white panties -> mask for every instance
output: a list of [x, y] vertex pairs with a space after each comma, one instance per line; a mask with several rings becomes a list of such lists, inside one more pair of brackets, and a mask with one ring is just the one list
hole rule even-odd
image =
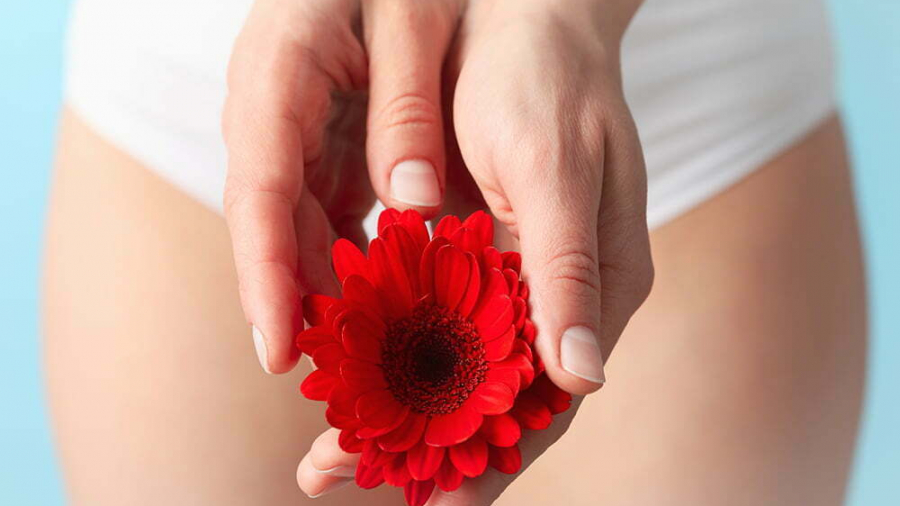
[[[623, 42], [622, 59], [625, 92], [640, 134], [647, 165], [649, 188], [648, 220], [651, 227], [658, 226], [725, 189], [797, 141], [833, 112], [835, 107], [830, 36], [824, 0], [647, 0], [633, 21]], [[226, 67], [232, 45], [253, 0], [77, 0], [73, 8], [68, 45], [66, 102], [100, 134], [183, 191], [219, 212], [226, 169], [226, 152], [220, 133], [220, 116], [226, 93]]]

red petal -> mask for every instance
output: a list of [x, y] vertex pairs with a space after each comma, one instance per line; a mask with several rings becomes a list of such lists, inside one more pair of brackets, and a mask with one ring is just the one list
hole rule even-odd
[[361, 453], [363, 446], [363, 442], [355, 436], [356, 430], [342, 430], [339, 436], [338, 442], [341, 449], [348, 453]]
[[356, 274], [367, 278], [371, 273], [369, 262], [361, 251], [353, 243], [346, 239], [341, 238], [336, 241], [332, 247], [332, 255], [335, 272], [339, 281], [343, 282], [347, 276]]
[[483, 416], [465, 402], [458, 410], [447, 415], [439, 416], [431, 419], [425, 433], [425, 443], [436, 446], [449, 446], [463, 442], [474, 434], [481, 425]]
[[[512, 370], [517, 372], [520, 376], [521, 380], [519, 391], [523, 390], [529, 386], [534, 378], [535, 372], [531, 360], [526, 356], [520, 353], [511, 353], [505, 360], [491, 363], [491, 371], [487, 374], [490, 375], [494, 371]], [[514, 343], [514, 349], [516, 348]]]
[[528, 285], [524, 280], [520, 280], [520, 286], [518, 295], [524, 300], [528, 301], [530, 292]]
[[500, 270], [502, 269], [502, 258], [500, 253], [497, 249], [492, 246], [488, 246], [483, 250], [482, 255], [483, 262], [485, 267]]
[[309, 328], [299, 333], [296, 340], [296, 344], [301, 352], [311, 356], [320, 346], [331, 343], [337, 342], [329, 326], [321, 325]]
[[381, 468], [376, 468], [368, 466], [361, 462], [357, 464], [356, 477], [356, 482], [360, 488], [367, 489], [372, 489], [384, 482], [384, 476]]
[[392, 486], [399, 487], [405, 486], [411, 479], [406, 462], [406, 454], [401, 454], [383, 467], [383, 472], [386, 483]]
[[534, 342], [536, 335], [536, 329], [534, 325], [530, 320], [526, 319], [526, 320], [523, 326], [522, 338], [527, 344], [532, 345]]
[[435, 484], [434, 480], [420, 481], [412, 480], [404, 487], [404, 495], [408, 506], [423, 506], [428, 500], [432, 494]]
[[[367, 426], [361, 427], [356, 432], [356, 437], [363, 439], [371, 439], [373, 440], [390, 432], [397, 428], [397, 426], [392, 424], [385, 427], [369, 427]], [[403, 421], [407, 421], [404, 417]]]
[[461, 226], [450, 238], [450, 242], [465, 252], [474, 254], [482, 251], [485, 245], [483, 244], [475, 231]]
[[349, 417], [356, 418], [355, 405], [360, 393], [352, 389], [341, 382], [336, 385], [330, 393], [327, 400], [329, 408], [333, 409], [343, 415]]
[[375, 448], [375, 456], [373, 461], [371, 465], [378, 467], [383, 467], [391, 463], [396, 460], [400, 460], [401, 457], [405, 457], [405, 455], [396, 453], [387, 452], [380, 450], [374, 442], [371, 440], [368, 442], [372, 443], [373, 448]]
[[480, 295], [481, 278], [480, 269], [478, 265], [478, 261], [472, 253], [466, 253], [469, 264], [469, 277], [464, 295], [457, 308], [457, 312], [463, 316], [468, 316], [474, 307]]
[[330, 374], [337, 375], [340, 373], [340, 364], [347, 357], [341, 345], [336, 343], [332, 343], [319, 347], [313, 355], [313, 362], [317, 368]]
[[514, 344], [513, 353], [517, 353], [522, 354], [526, 357], [529, 362], [532, 362], [534, 358], [532, 348], [525, 340], [520, 338], [516, 340]]
[[382, 302], [383, 297], [379, 294], [370, 281], [363, 276], [354, 274], [346, 277], [343, 282], [342, 291], [344, 299], [359, 306], [373, 311], [379, 316], [383, 318], [388, 314]]
[[379, 450], [372, 440], [366, 440], [363, 444], [363, 450], [362, 450], [359, 462], [366, 465], [370, 467], [381, 467], [373, 465], [373, 461], [378, 457], [377, 453], [382, 453], [380, 449]]
[[356, 329], [364, 330], [368, 333], [380, 339], [384, 334], [386, 327], [385, 319], [379, 316], [367, 308], [349, 308], [336, 316], [333, 322], [333, 330], [336, 337], [341, 335], [344, 325], [348, 323], [352, 323]]
[[355, 428], [360, 424], [355, 416], [349, 416], [338, 411], [331, 407], [327, 407], [325, 413], [325, 417], [328, 424], [335, 428], [344, 429]]
[[445, 237], [449, 238], [461, 225], [459, 218], [453, 215], [447, 215], [439, 221], [438, 225], [435, 227], [433, 237]]
[[516, 444], [521, 437], [521, 428], [515, 418], [508, 414], [503, 414], [494, 416], [486, 416], [479, 433], [483, 437], [493, 446], [508, 447]]
[[462, 227], [470, 229], [475, 233], [481, 246], [477, 251], [482, 251], [484, 248], [493, 244], [494, 229], [492, 217], [483, 211], [480, 210], [473, 213], [462, 223]]
[[485, 272], [481, 287], [481, 293], [479, 299], [471, 313], [471, 319], [478, 318], [485, 309], [497, 298], [504, 295], [508, 296], [508, 287], [501, 271], [497, 269], [491, 268]]
[[488, 342], [501, 336], [506, 332], [513, 323], [514, 311], [512, 301], [508, 295], [502, 295], [494, 298], [483, 307], [479, 313], [475, 314], [473, 320], [481, 336], [483, 341]]
[[427, 420], [425, 416], [417, 413], [410, 413], [404, 423], [389, 433], [379, 437], [378, 442], [379, 446], [385, 451], [400, 452], [408, 450], [420, 441], [424, 432]]
[[522, 462], [520, 450], [517, 445], [509, 447], [498, 447], [494, 446], [490, 447], [489, 456], [489, 461], [490, 465], [499, 471], [506, 474], [514, 474], [520, 470]]
[[377, 234], [380, 236], [385, 228], [390, 225], [397, 222], [401, 214], [397, 209], [391, 208], [387, 208], [381, 212], [378, 218], [377, 227]]
[[517, 399], [514, 407], [510, 412], [524, 428], [536, 430], [546, 429], [552, 423], [552, 416], [547, 406], [543, 403], [533, 394], [529, 392], [523, 392]]
[[526, 319], [527, 313], [527, 305], [524, 299], [517, 297], [513, 297], [514, 311], [514, 325], [517, 330], [521, 330], [523, 327]]
[[382, 467], [393, 461], [400, 454], [382, 451], [373, 440], [368, 440], [364, 443], [360, 461], [364, 464], [371, 467]]
[[512, 251], [502, 252], [501, 256], [503, 260], [504, 269], [508, 268], [513, 270], [517, 272], [521, 272], [521, 263], [522, 265], [521, 255], [517, 252]]
[[395, 427], [390, 425], [389, 426], [377, 428], [373, 427], [365, 426], [360, 427], [357, 431], [357, 437], [364, 440], [373, 440], [378, 437], [388, 433], [395, 429]]
[[503, 269], [502, 272], [507, 283], [508, 289], [508, 293], [512, 296], [516, 295], [518, 292], [519, 274], [511, 269]]
[[407, 210], [401, 214], [398, 221], [404, 225], [417, 244], [420, 252], [425, 248], [429, 241], [429, 234], [423, 218], [416, 210]]
[[571, 405], [572, 396], [555, 385], [546, 374], [542, 374], [540, 377], [536, 378], [530, 390], [529, 391], [533, 393], [545, 403], [552, 414], [557, 414], [566, 411]]
[[437, 237], [426, 246], [423, 252], [419, 268], [420, 290], [419, 297], [426, 296], [434, 292], [435, 256], [438, 250], [449, 243], [448, 239], [441, 237]]
[[396, 401], [391, 393], [386, 390], [373, 390], [360, 396], [356, 405], [356, 413], [361, 422], [366, 426], [378, 429], [395, 428], [401, 424], [405, 420], [409, 410], [408, 406], [403, 405]]
[[338, 382], [338, 378], [321, 370], [315, 370], [308, 375], [300, 385], [300, 390], [303, 395], [310, 400], [321, 401], [326, 400], [330, 392]]
[[333, 326], [334, 321], [340, 317], [341, 315], [349, 310], [348, 304], [343, 299], [336, 299], [332, 305], [325, 310], [323, 324], [328, 325], [332, 325], [332, 331], [338, 331], [339, 329], [335, 329]]
[[364, 392], [375, 389], [384, 389], [388, 387], [387, 383], [384, 378], [383, 372], [380, 366], [364, 361], [350, 358], [343, 361], [340, 366], [341, 376], [345, 384], [351, 388], [359, 392]]
[[487, 415], [495, 415], [507, 412], [513, 405], [515, 394], [506, 384], [495, 382], [484, 382], [474, 390], [466, 403], [471, 405], [472, 408], [481, 413]]
[[[485, 382], [496, 382], [504, 384], [513, 392], [517, 394], [520, 390], [522, 377], [519, 371], [513, 368], [499, 368], [493, 367], [487, 371], [485, 378]], [[531, 367], [529, 363], [527, 367]]]
[[375, 287], [385, 296], [385, 300], [389, 303], [390, 313], [395, 316], [407, 314], [412, 306], [412, 294], [410, 282], [400, 259], [396, 255], [391, 253], [389, 248], [382, 239], [376, 238], [371, 241], [369, 249], [369, 255], [374, 273]]
[[433, 477], [440, 466], [445, 454], [445, 448], [432, 446], [425, 443], [426, 442], [421, 440], [407, 452], [407, 466], [413, 479], [420, 480], [427, 480]]
[[325, 295], [315, 294], [305, 295], [302, 301], [304, 319], [312, 326], [317, 326], [325, 323], [325, 312], [334, 304], [339, 300]]
[[389, 251], [394, 257], [398, 259], [408, 281], [413, 295], [419, 292], [418, 281], [418, 270], [422, 252], [418, 245], [404, 226], [396, 224], [385, 228], [382, 237]]
[[465, 294], [470, 275], [468, 259], [461, 249], [449, 245], [441, 248], [437, 251], [435, 261], [434, 286], [435, 302], [454, 311]]
[[342, 342], [343, 348], [349, 356], [377, 364], [381, 363], [383, 330], [379, 331], [370, 327], [362, 318], [347, 319], [342, 328]]
[[505, 332], [498, 337], [485, 343], [485, 359], [491, 362], [496, 362], [506, 359], [512, 351], [515, 339], [515, 329], [511, 324]]
[[452, 463], [449, 458], [444, 460], [440, 468], [434, 477], [436, 485], [442, 490], [449, 492], [456, 490], [463, 482], [464, 476]]
[[456, 468], [463, 474], [468, 477], [474, 478], [482, 474], [486, 469], [488, 462], [488, 444], [479, 436], [475, 435], [468, 440], [460, 444], [449, 447], [449, 455], [450, 459]]

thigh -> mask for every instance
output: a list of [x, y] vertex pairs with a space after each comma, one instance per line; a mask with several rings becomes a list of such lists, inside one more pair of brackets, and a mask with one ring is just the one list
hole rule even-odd
[[[45, 363], [53, 423], [72, 505], [292, 505], [314, 503], [299, 491], [294, 475], [298, 461], [325, 425], [321, 403], [308, 402], [299, 395], [297, 385], [309, 366], [302, 360], [298, 372], [282, 376], [266, 376], [257, 364], [249, 329], [241, 314], [228, 234], [222, 218], [181, 193], [99, 138], [69, 111], [62, 121], [58, 161], [49, 209], [44, 280]], [[401, 504], [397, 490], [359, 491], [350, 487], [327, 498], [316, 499], [314, 504]]]
[[839, 505], [843, 501], [857, 430], [864, 378], [866, 331], [864, 284], [852, 191], [839, 121], [833, 118], [791, 149], [737, 185], [651, 234], [657, 276], [652, 294], [630, 323], [607, 367], [608, 385], [585, 401], [569, 433], [510, 488], [499, 504], [638, 505]]

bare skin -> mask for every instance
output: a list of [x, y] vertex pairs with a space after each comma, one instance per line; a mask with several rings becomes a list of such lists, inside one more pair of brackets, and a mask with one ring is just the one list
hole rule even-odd
[[[607, 366], [608, 385], [585, 400], [568, 433], [508, 488], [496, 504], [833, 505], [841, 504], [855, 440], [862, 392], [866, 336], [864, 290], [857, 229], [840, 125], [833, 119], [739, 184], [650, 234], [657, 277], [650, 298], [631, 320]], [[49, 214], [44, 295], [48, 387], [57, 438], [72, 505], [190, 504], [194, 505], [403, 504], [398, 492], [387, 487], [363, 492], [350, 487], [313, 501], [306, 498], [293, 479], [297, 461], [324, 427], [321, 405], [301, 399], [295, 387], [308, 368], [304, 360], [293, 373], [267, 377], [258, 366], [238, 298], [230, 243], [224, 220], [155, 176], [66, 112], [63, 118], [57, 169]]]

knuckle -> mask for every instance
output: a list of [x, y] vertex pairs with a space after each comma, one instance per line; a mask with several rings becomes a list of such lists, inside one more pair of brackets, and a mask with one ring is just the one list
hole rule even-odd
[[590, 297], [599, 297], [601, 288], [599, 265], [595, 256], [579, 248], [564, 248], [550, 256], [546, 265], [548, 281], [560, 289]]
[[386, 130], [415, 127], [426, 128], [432, 128], [440, 126], [441, 116], [439, 107], [433, 100], [419, 93], [403, 93], [390, 100], [377, 115], [380, 126]]

